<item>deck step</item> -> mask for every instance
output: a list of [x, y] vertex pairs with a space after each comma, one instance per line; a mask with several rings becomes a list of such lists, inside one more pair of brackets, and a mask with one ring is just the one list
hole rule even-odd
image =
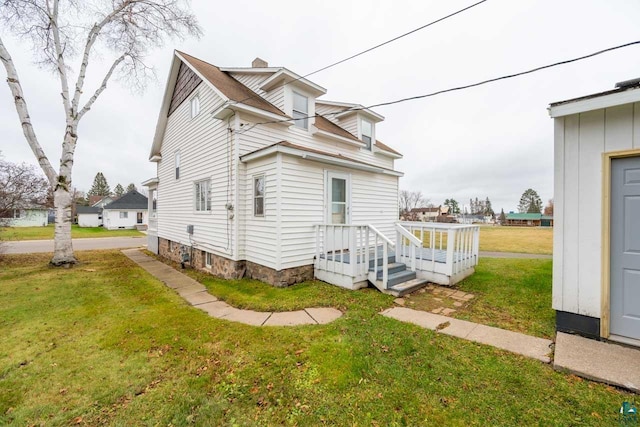
[[399, 271], [392, 274], [389, 274], [388, 279], [388, 287], [392, 287], [398, 284], [412, 280], [416, 278], [416, 272], [409, 270], [405, 270], [403, 271]]
[[[388, 269], [389, 275], [406, 270], [406, 265], [403, 263], [389, 263], [388, 265]], [[383, 273], [383, 267], [379, 264], [377, 271], [377, 279], [382, 279]], [[373, 268], [372, 266], [369, 270], [369, 271], [373, 272]]]
[[[395, 255], [389, 255], [388, 258], [388, 263], [391, 264], [396, 262], [396, 258]], [[374, 266], [374, 259], [370, 259], [369, 262], [369, 269], [372, 269]], [[383, 263], [383, 257], [379, 257], [377, 261], [379, 268]]]
[[428, 281], [424, 279], [414, 278], [414, 279], [395, 285], [386, 290], [385, 294], [386, 293], [390, 294], [397, 297], [401, 297], [405, 295], [413, 292], [427, 285]]

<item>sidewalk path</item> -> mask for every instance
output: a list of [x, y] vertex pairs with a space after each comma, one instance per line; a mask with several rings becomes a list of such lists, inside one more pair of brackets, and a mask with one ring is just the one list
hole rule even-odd
[[[113, 237], [91, 238], [77, 238], [72, 240], [74, 250], [118, 249], [125, 248], [137, 248], [147, 244], [147, 236], [141, 237]], [[54, 247], [53, 240], [28, 240], [24, 241], [9, 241], [3, 242], [3, 247], [4, 253], [9, 254], [42, 253], [53, 253]]]
[[497, 328], [426, 312], [402, 307], [395, 307], [382, 311], [383, 316], [410, 323], [444, 334], [492, 346], [528, 357], [536, 359], [546, 363], [550, 363], [550, 357], [552, 341]]
[[513, 258], [544, 259], [552, 259], [553, 257], [552, 255], [544, 254], [533, 254], [523, 253], [501, 252], [497, 252], [479, 251], [479, 258]]
[[337, 309], [324, 307], [316, 308], [307, 308], [302, 310], [287, 312], [260, 312], [235, 308], [209, 294], [203, 285], [171, 267], [144, 254], [137, 249], [122, 250], [125, 255], [135, 262], [148, 272], [174, 290], [190, 304], [206, 312], [213, 317], [237, 322], [255, 326], [292, 326], [314, 324], [327, 324], [341, 317], [343, 313]]

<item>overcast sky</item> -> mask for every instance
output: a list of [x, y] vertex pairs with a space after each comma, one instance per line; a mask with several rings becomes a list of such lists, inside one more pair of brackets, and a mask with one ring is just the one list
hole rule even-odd
[[[142, 95], [114, 82], [81, 122], [72, 183], [81, 190], [89, 190], [96, 172], [103, 172], [111, 187], [141, 182], [155, 175], [155, 165], [147, 160], [174, 47], [219, 66], [249, 66], [256, 55], [268, 61], [270, 66], [283, 66], [303, 75], [469, 5], [475, 1], [280, 1], [236, 0], [232, 2], [195, 0], [191, 3], [205, 34], [200, 40], [171, 41], [149, 55], [148, 62], [158, 73]], [[400, 188], [420, 191], [436, 205], [451, 197], [468, 206], [470, 198], [490, 198], [495, 210], [514, 211], [525, 189], [534, 188], [545, 201], [553, 196], [553, 123], [546, 110], [549, 103], [611, 89], [616, 82], [640, 77], [640, 45], [587, 60], [472, 89], [375, 109], [387, 119], [377, 126], [377, 138], [404, 154], [395, 167], [405, 173]], [[474, 9], [309, 78], [329, 90], [324, 99], [369, 105], [430, 92], [521, 71], [640, 39], [640, 0], [490, 0]], [[59, 84], [54, 75], [33, 65], [29, 47], [2, 33], [20, 75], [35, 129], [52, 163], [58, 165], [64, 126]], [[7, 161], [36, 163], [24, 139], [7, 84], [0, 85], [0, 150]], [[99, 71], [107, 64], [95, 59], [88, 73]], [[97, 72], [88, 83], [91, 93], [97, 82]]]

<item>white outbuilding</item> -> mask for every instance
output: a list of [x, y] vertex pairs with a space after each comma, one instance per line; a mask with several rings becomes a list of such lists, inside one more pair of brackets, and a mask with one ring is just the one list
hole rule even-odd
[[555, 221], [553, 255], [553, 307], [557, 313], [557, 331], [576, 333], [598, 339], [608, 339], [638, 346], [640, 342], [640, 79], [617, 83], [614, 90], [551, 104], [549, 110], [554, 122]]

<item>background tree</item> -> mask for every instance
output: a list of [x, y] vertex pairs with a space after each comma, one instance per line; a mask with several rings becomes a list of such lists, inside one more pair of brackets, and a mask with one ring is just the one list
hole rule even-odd
[[553, 216], [554, 208], [554, 199], [549, 199], [547, 204], [544, 209], [544, 215]]
[[36, 207], [46, 207], [50, 204], [49, 189], [49, 183], [38, 169], [31, 165], [25, 163], [17, 164], [6, 161], [0, 158], [0, 226], [5, 225], [6, 220], [13, 218], [14, 210]]
[[485, 208], [484, 215], [494, 217], [495, 215], [495, 214], [492, 208], [492, 205], [488, 197], [487, 196], [485, 203]]
[[118, 183], [114, 189], [114, 194], [119, 197], [123, 195], [125, 192], [124, 188]]
[[126, 192], [137, 191], [137, 189], [134, 183], [130, 183], [127, 187]]
[[[53, 71], [60, 82], [64, 120], [61, 124], [62, 143], [59, 170], [55, 170], [37, 138], [16, 66], [2, 38], [0, 38], [0, 59], [6, 71], [7, 80], [25, 138], [45, 174], [52, 189], [56, 214], [56, 223], [54, 237], [54, 253], [51, 263], [57, 265], [75, 263], [71, 239], [72, 171], [80, 121], [92, 107], [114, 75], [120, 75], [136, 87], [142, 88], [150, 70], [143, 62], [146, 51], [162, 45], [166, 36], [200, 35], [195, 16], [188, 11], [185, 0], [98, 0], [89, 2], [70, 0], [8, 0], [0, 3], [0, 27], [14, 34], [18, 39], [29, 43], [39, 65]], [[96, 55], [111, 59], [111, 64], [100, 80], [99, 86], [93, 90], [85, 88], [88, 66]], [[73, 79], [70, 59], [79, 58], [76, 78]], [[88, 99], [82, 99], [84, 94], [88, 94]]]
[[503, 224], [506, 222], [506, 216], [504, 212], [504, 209], [501, 209], [501, 212], [499, 218], [500, 223]]
[[450, 214], [459, 214], [460, 210], [458, 202], [454, 199], [453, 198], [451, 199], [446, 199], [444, 203], [444, 205], [449, 207], [449, 210]]
[[530, 188], [522, 194], [518, 207], [519, 213], [540, 213], [542, 210], [542, 203], [541, 199], [536, 191]]
[[111, 195], [111, 191], [107, 181], [102, 172], [98, 172], [94, 178], [94, 181], [92, 186], [88, 193], [88, 196], [107, 196]]
[[420, 207], [424, 207], [429, 201], [423, 197], [421, 191], [415, 191], [401, 190], [399, 196], [399, 201], [400, 215], [408, 219], [407, 217], [412, 209]]

